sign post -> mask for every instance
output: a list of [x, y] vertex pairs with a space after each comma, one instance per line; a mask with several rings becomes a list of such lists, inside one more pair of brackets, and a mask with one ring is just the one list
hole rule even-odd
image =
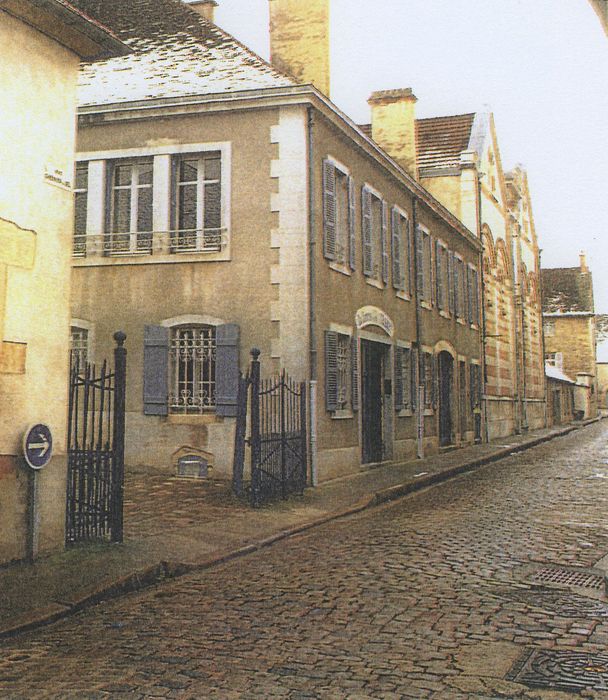
[[47, 425], [41, 423], [33, 426], [25, 433], [23, 441], [24, 458], [30, 469], [28, 481], [28, 522], [27, 545], [27, 558], [29, 562], [33, 562], [37, 554], [38, 548], [39, 517], [38, 500], [38, 473], [50, 460], [52, 456], [53, 442], [51, 430]]

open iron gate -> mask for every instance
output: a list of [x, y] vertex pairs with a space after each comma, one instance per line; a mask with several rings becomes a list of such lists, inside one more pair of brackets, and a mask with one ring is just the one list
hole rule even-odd
[[106, 540], [123, 542], [124, 447], [125, 429], [126, 351], [124, 345], [126, 335], [120, 331], [113, 335], [117, 345], [114, 351], [114, 371], [105, 360], [100, 368], [90, 363], [72, 365], [70, 372], [68, 427], [68, 464], [66, 518], [66, 545], [80, 542]]
[[[248, 374], [240, 377], [235, 444], [233, 479], [234, 490], [239, 495], [244, 492], [243, 479], [246, 445], [250, 447], [250, 472], [249, 495], [252, 506], [256, 507], [279, 498], [287, 499], [290, 494], [302, 494], [307, 483], [307, 442], [306, 383], [294, 381], [285, 371], [269, 379], [260, 379], [259, 350], [253, 348], [251, 365]], [[250, 436], [246, 437], [248, 411]]]

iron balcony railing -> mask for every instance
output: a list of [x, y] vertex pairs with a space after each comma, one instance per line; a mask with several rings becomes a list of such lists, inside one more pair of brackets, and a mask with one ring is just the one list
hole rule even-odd
[[124, 256], [155, 255], [206, 252], [220, 252], [226, 245], [226, 228], [207, 228], [201, 229], [124, 233], [117, 232], [98, 234], [75, 234], [73, 238], [73, 257], [80, 258], [98, 256]]

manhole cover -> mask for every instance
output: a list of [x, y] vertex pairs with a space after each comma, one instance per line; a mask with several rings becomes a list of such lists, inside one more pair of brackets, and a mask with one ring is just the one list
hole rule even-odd
[[514, 665], [507, 675], [507, 679], [533, 687], [573, 691], [577, 691], [585, 689], [595, 689], [608, 690], [608, 655], [569, 651], [562, 651], [538, 649], [528, 649]]
[[600, 575], [583, 570], [568, 569], [559, 567], [543, 567], [538, 569], [531, 575], [530, 580], [535, 583], [549, 583], [568, 587], [571, 586], [601, 590], [604, 586], [604, 578]]
[[504, 596], [513, 600], [556, 613], [562, 617], [583, 618], [608, 618], [608, 604], [602, 601], [577, 595], [573, 593], [565, 594], [559, 591], [547, 589], [543, 590], [535, 589], [519, 589], [504, 589], [498, 592]]

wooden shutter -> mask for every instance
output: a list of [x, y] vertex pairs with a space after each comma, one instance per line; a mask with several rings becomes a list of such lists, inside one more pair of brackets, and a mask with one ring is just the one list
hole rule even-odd
[[388, 205], [383, 199], [382, 204], [381, 242], [382, 256], [382, 279], [385, 285], [387, 284], [389, 279], [389, 253], [388, 230]]
[[239, 326], [235, 324], [224, 324], [216, 327], [216, 352], [215, 375], [216, 409], [216, 415], [234, 417], [237, 413], [237, 397], [239, 377]]
[[348, 187], [349, 223], [349, 257], [350, 269], [353, 270], [356, 268], [356, 239], [355, 216], [355, 190], [353, 177], [349, 176], [348, 179]]
[[352, 410], [355, 411], [359, 410], [360, 394], [359, 387], [359, 368], [358, 339], [354, 337], [351, 340], [351, 370], [352, 374], [351, 385], [351, 398]]
[[444, 303], [443, 294], [444, 284], [443, 277], [442, 262], [444, 251], [441, 244], [437, 239], [436, 243], [435, 262], [436, 288], [437, 308], [444, 311]]
[[328, 259], [335, 260], [336, 256], [336, 193], [335, 166], [330, 160], [326, 159], [323, 162], [323, 198], [324, 256]]
[[480, 325], [479, 304], [479, 289], [478, 274], [477, 269], [472, 269], [473, 295], [473, 323]]
[[403, 364], [402, 359], [404, 350], [400, 347], [394, 347], [394, 390], [395, 410], [399, 411], [403, 409], [403, 378], [402, 374]]
[[412, 240], [411, 223], [407, 219], [404, 231], [405, 238], [404, 253], [406, 257], [405, 263], [402, 267], [406, 276], [404, 282], [404, 289], [410, 296], [413, 292], [412, 277]]
[[448, 251], [448, 277], [447, 281], [448, 291], [448, 310], [450, 314], [454, 315], [455, 309], [455, 298], [454, 275], [454, 255], [453, 251]]
[[467, 320], [469, 324], [473, 322], [473, 294], [471, 274], [472, 272], [471, 268], [467, 266], [466, 269], [466, 296], [467, 316]]
[[429, 360], [431, 364], [432, 372], [432, 380], [431, 389], [432, 403], [434, 410], [437, 405], [439, 392], [438, 391], [438, 356], [433, 354], [429, 354]]
[[326, 411], [333, 411], [337, 410], [338, 398], [338, 377], [337, 364], [338, 342], [338, 333], [331, 331], [325, 331], [325, 385], [326, 407]]
[[416, 270], [416, 287], [419, 300], [425, 300], [424, 279], [424, 262], [423, 239], [423, 232], [418, 228], [416, 228], [415, 235], [415, 248]]
[[371, 199], [371, 192], [365, 187], [362, 188], [362, 232], [363, 254], [363, 269], [364, 275], [369, 276], [373, 275], [373, 260], [372, 237], [372, 222]]
[[393, 287], [398, 290], [403, 289], [403, 265], [401, 253], [402, 247], [402, 219], [397, 209], [392, 208], [392, 233], [391, 237], [392, 245], [392, 279]]
[[169, 329], [164, 327], [147, 325], [144, 329], [144, 363], [143, 392], [144, 414], [149, 415], [166, 416], [168, 412], [168, 377]]
[[418, 350], [412, 349], [410, 353], [411, 388], [411, 404], [412, 410], [416, 410], [418, 397], [418, 391], [419, 381], [418, 377], [419, 373], [418, 358]]

